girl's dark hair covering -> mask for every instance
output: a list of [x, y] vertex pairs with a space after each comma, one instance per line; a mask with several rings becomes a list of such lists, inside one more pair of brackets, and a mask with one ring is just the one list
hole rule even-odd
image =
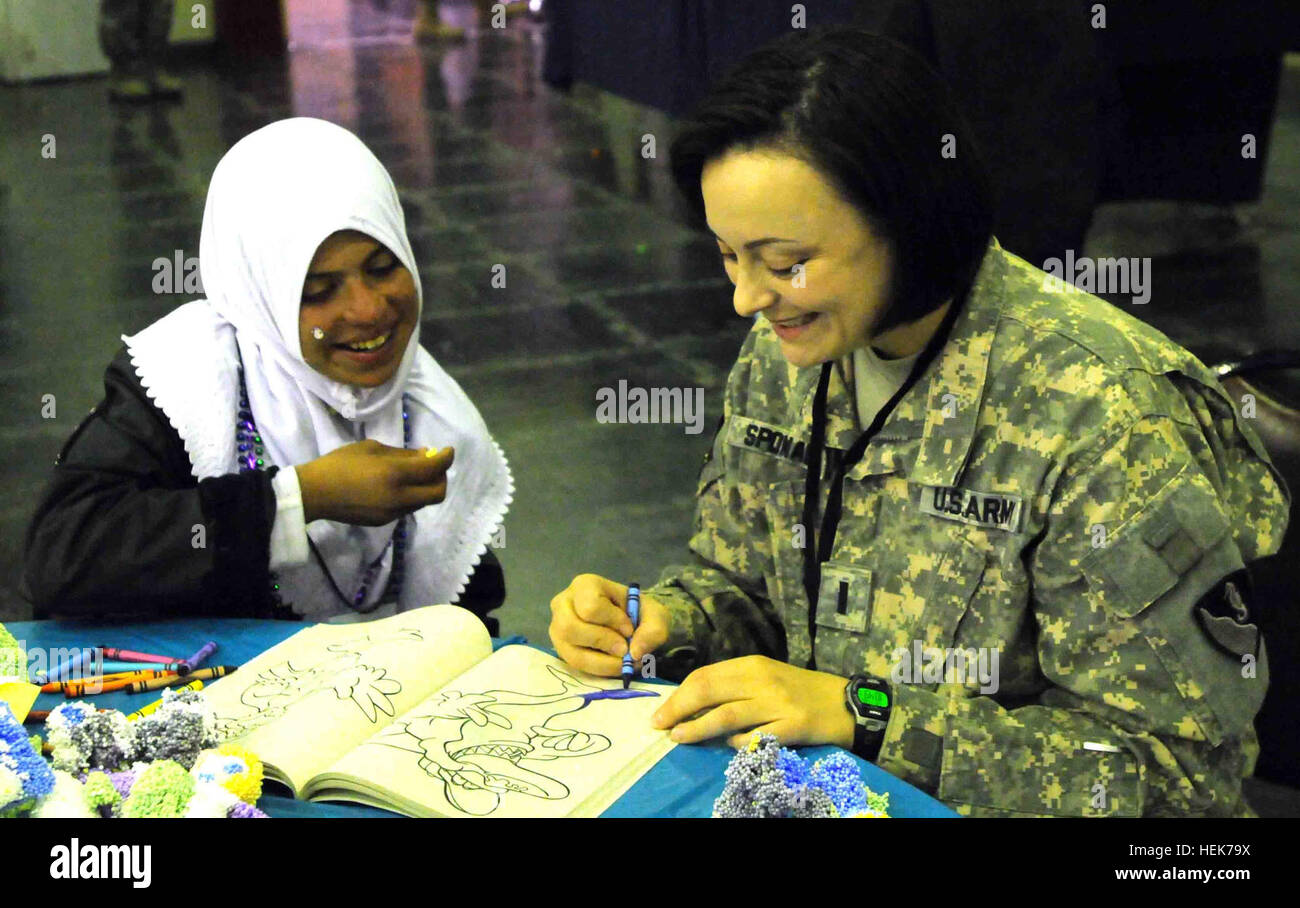
[[[773, 150], [789, 154], [815, 167], [893, 248], [895, 261], [890, 308], [878, 331], [914, 320], [930, 312], [972, 282], [992, 233], [994, 205], [990, 180], [972, 134], [941, 79], [922, 58], [899, 43], [859, 28], [843, 26], [796, 30], [750, 53], [722, 76], [695, 110], [680, 123], [669, 152], [673, 177], [697, 217], [704, 217], [700, 178], [705, 164], [729, 151]], [[955, 156], [944, 157], [945, 145], [955, 150]]]

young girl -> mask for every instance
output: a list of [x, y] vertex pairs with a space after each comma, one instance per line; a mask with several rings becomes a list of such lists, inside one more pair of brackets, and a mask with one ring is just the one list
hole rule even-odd
[[217, 166], [210, 184], [200, 242], [201, 273], [207, 298], [187, 304], [130, 338], [105, 375], [106, 396], [66, 442], [28, 531], [24, 583], [38, 614], [149, 614], [303, 617], [319, 620], [375, 617], [434, 603], [457, 602], [485, 616], [505, 598], [500, 567], [486, 546], [508, 509], [513, 487], [507, 461], [469, 398], [418, 343], [423, 296], [395, 187], [379, 160], [349, 131], [321, 120], [298, 118], [274, 123], [238, 141]]

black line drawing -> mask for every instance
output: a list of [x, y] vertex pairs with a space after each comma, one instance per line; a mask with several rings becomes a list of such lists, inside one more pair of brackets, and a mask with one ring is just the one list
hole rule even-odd
[[549, 800], [562, 800], [571, 794], [567, 784], [540, 771], [549, 760], [587, 756], [607, 750], [612, 742], [605, 736], [551, 725], [559, 717], [582, 709], [606, 692], [552, 666], [546, 668], [561, 685], [555, 693], [530, 694], [506, 690], [465, 693], [448, 690], [421, 708], [421, 714], [390, 726], [368, 744], [392, 747], [420, 755], [418, 766], [430, 776], [442, 780], [445, 799], [459, 811], [476, 816], [488, 816], [500, 807], [503, 794], [514, 793]]
[[402, 629], [391, 635], [372, 640], [368, 634], [325, 646], [326, 655], [310, 665], [298, 667], [288, 660], [261, 671], [242, 693], [239, 702], [249, 709], [242, 715], [216, 715], [215, 720], [217, 734], [222, 741], [246, 734], [284, 715], [288, 708], [315, 694], [331, 690], [339, 700], [351, 700], [371, 724], [376, 723], [380, 712], [392, 717], [395, 713], [391, 698], [403, 689], [398, 679], [389, 677], [385, 668], [366, 663], [365, 656], [373, 648], [387, 643], [424, 640], [419, 629]]

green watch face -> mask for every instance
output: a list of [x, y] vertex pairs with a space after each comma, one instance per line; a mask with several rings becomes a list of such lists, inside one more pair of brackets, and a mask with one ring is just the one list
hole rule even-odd
[[865, 687], [857, 687], [857, 697], [859, 702], [863, 704], [871, 707], [883, 709], [889, 707], [889, 700], [888, 696], [885, 692]]

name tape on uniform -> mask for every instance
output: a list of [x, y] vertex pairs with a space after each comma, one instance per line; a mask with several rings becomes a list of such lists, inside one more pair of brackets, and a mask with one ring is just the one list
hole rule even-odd
[[733, 416], [728, 435], [729, 444], [801, 464], [805, 462], [806, 442], [776, 427], [754, 420], [739, 416]]
[[1019, 531], [1022, 512], [1022, 500], [1020, 496], [979, 492], [966, 489], [926, 485], [921, 488], [920, 510], [926, 514], [990, 529], [998, 529], [1014, 533]]

